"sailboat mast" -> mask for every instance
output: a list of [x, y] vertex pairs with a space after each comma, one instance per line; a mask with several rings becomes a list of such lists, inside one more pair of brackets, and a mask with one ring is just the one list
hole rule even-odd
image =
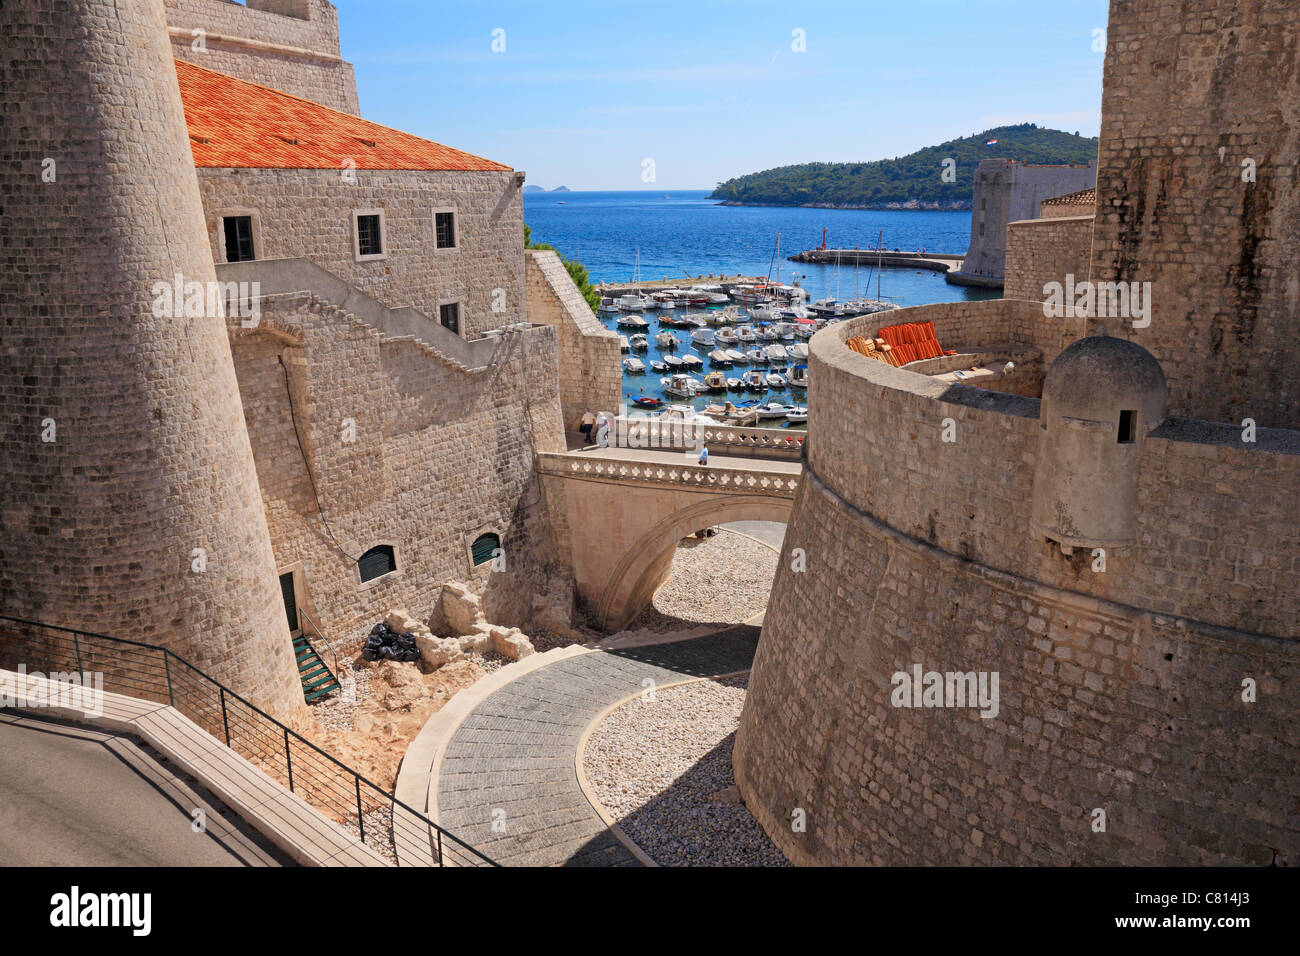
[[880, 287], [881, 273], [883, 269], [883, 230], [881, 230], [878, 242], [878, 258], [877, 281], [877, 300], [880, 301]]

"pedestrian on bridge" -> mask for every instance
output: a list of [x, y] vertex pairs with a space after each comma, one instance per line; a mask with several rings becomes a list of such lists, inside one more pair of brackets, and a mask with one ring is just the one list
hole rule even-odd
[[708, 454], [707, 445], [702, 444], [698, 464], [702, 466], [708, 466]]

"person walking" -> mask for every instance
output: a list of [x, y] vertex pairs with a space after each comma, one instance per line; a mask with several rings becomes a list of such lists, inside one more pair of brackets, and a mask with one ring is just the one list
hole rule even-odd
[[605, 413], [601, 412], [596, 418], [594, 432], [595, 436], [594, 443], [601, 447], [606, 447], [608, 443], [609, 420]]
[[586, 444], [592, 444], [594, 441], [593, 430], [596, 420], [595, 416], [589, 409], [583, 413], [580, 431], [585, 437]]
[[698, 464], [702, 466], [708, 466], [708, 454], [707, 445], [702, 444]]

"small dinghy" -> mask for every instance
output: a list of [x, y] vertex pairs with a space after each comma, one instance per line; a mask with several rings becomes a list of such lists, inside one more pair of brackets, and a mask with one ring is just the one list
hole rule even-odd
[[652, 370], [659, 373], [663, 373], [667, 371], [668, 367], [663, 361], [655, 360], [650, 360], [648, 364]]
[[629, 356], [623, 360], [623, 366], [626, 371], [633, 374], [640, 374], [645, 372], [645, 364], [638, 358]]
[[785, 389], [787, 386], [787, 381], [783, 376], [777, 373], [770, 373], [766, 375], [765, 379], [770, 389]]
[[663, 407], [665, 403], [662, 399], [645, 396], [637, 396], [632, 401], [636, 406], [642, 408], [655, 409]]

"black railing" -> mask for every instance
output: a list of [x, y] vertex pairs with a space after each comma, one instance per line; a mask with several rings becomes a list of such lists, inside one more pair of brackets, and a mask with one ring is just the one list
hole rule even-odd
[[364, 844], [392, 863], [465, 866], [494, 866], [498, 864], [367, 779], [171, 651], [154, 645], [0, 615], [0, 668], [26, 665], [27, 671], [101, 673], [105, 691], [170, 705], [326, 816], [357, 835]]

